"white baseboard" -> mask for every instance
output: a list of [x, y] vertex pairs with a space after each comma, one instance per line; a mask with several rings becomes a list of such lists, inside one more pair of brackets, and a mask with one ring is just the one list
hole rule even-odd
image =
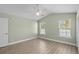
[[9, 43], [4, 46], [3, 47], [15, 44], [19, 43], [30, 40], [38, 38], [40, 38], [52, 41], [58, 42], [71, 45], [75, 46], [77, 45], [72, 43], [61, 41], [57, 40], [48, 38], [42, 37], [31, 37], [33, 38], [29, 38], [18, 41]]
[[4, 47], [15, 44], [19, 43], [30, 40], [38, 38], [36, 37], [31, 37], [33, 38], [29, 38], [18, 41], [9, 43], [4, 46], [2, 47]]
[[42, 37], [38, 37], [40, 38], [53, 41], [62, 43], [71, 45], [75, 46], [77, 45], [72, 43], [61, 41], [57, 40], [48, 38]]

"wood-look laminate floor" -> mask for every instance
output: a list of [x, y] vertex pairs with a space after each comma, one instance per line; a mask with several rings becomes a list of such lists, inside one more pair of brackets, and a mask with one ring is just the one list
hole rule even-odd
[[31, 40], [20, 43], [12, 45], [6, 47], [0, 48], [0, 53], [3, 54], [77, 54], [77, 48], [73, 46], [69, 45], [56, 42], [52, 41], [45, 40], [41, 39], [35, 39]]

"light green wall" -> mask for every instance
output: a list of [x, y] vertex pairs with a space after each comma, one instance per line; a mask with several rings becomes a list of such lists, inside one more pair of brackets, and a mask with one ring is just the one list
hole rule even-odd
[[[74, 43], [76, 42], [75, 39], [76, 41], [75, 30], [75, 24], [76, 14], [74, 13], [60, 13], [62, 14], [58, 13], [60, 14], [52, 14], [46, 17], [44, 17], [44, 18], [39, 20], [38, 23], [38, 29], [39, 29], [39, 23], [43, 22], [47, 23], [45, 24], [46, 34], [44, 35], [39, 34], [39, 32], [40, 30], [38, 30], [38, 35], [39, 37], [43, 37], [53, 39], [67, 42], [72, 43], [76, 44]], [[0, 17], [3, 18], [8, 18], [9, 22], [8, 20], [9, 24], [9, 42], [13, 42], [22, 40], [26, 38], [29, 38], [37, 36], [37, 35], [35, 31], [36, 29], [35, 24], [38, 22], [28, 19], [22, 18], [17, 16], [9, 15], [4, 13], [0, 13]], [[58, 20], [64, 20], [68, 19], [71, 18], [72, 20], [72, 30], [71, 28], [72, 34], [72, 38], [71, 39], [63, 38], [59, 37], [58, 28]]]
[[[41, 22], [45, 22], [45, 30], [46, 30], [46, 34], [45, 35], [40, 34], [40, 29], [38, 30], [38, 35], [40, 37], [50, 38], [50, 39], [59, 40], [59, 41], [69, 42], [69, 43], [72, 43], [75, 44], [76, 43], [76, 36], [75, 36], [75, 20], [76, 20], [76, 14], [75, 13], [56, 13], [56, 14], [51, 14], [51, 15], [49, 15], [48, 16], [38, 21], [38, 27], [40, 22], [41, 23]], [[71, 36], [72, 36], [72, 38], [63, 38], [63, 37], [59, 37], [59, 31], [58, 31], [58, 22], [59, 20], [66, 20], [66, 19], [71, 19], [72, 20]], [[39, 27], [38, 28], [39, 28]]]
[[0, 13], [0, 17], [3, 18], [8, 18], [8, 22], [9, 26], [8, 24], [9, 28], [9, 31], [8, 29], [9, 35], [9, 42], [13, 42], [18, 41], [29, 38], [35, 37], [37, 35], [35, 29], [36, 31], [36, 23], [38, 22], [28, 19], [22, 18], [17, 16], [9, 15], [4, 13]]

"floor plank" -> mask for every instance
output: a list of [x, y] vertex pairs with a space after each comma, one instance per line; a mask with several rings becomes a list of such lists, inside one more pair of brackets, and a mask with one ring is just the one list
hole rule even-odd
[[56, 42], [52, 41], [45, 40], [41, 39], [34, 39], [32, 40], [31, 40], [20, 43], [9, 46], [1, 48], [0, 49], [0, 54], [77, 54], [77, 52], [78, 52], [76, 47], [74, 46], [69, 45]]

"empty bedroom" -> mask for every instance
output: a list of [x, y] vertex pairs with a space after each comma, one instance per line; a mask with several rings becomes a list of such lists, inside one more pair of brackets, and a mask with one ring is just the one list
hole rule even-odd
[[0, 54], [78, 54], [79, 52], [79, 26], [78, 28], [79, 24], [79, 4], [0, 4]]

